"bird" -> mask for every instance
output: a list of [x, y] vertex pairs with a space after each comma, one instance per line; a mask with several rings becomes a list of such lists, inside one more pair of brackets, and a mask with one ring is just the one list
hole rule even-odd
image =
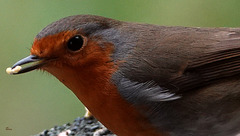
[[100, 16], [92, 15], [73, 15], [61, 19], [50, 24], [40, 31], [34, 39], [30, 52], [30, 56], [20, 60], [7, 70], [10, 74], [16, 75], [34, 70], [41, 70], [50, 73], [71, 90], [77, 97], [99, 121], [114, 133], [120, 136], [232, 136], [236, 136], [240, 131], [240, 28], [207, 28], [175, 26], [162, 26], [144, 23], [126, 22]]

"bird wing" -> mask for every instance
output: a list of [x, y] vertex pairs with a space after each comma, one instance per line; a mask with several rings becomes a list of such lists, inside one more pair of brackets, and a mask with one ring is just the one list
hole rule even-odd
[[193, 59], [184, 70], [183, 74], [180, 76], [171, 80], [170, 82], [175, 85], [179, 87], [180, 90], [184, 91], [189, 90], [203, 86], [207, 85], [214, 82], [218, 81], [222, 79], [228, 78], [236, 76], [240, 74], [240, 47], [236, 48], [228, 48], [232, 46], [228, 44], [235, 44], [240, 46], [240, 37], [238, 40], [234, 41], [225, 41], [220, 44], [224, 44], [229, 47], [226, 49], [213, 52], [206, 54], [205, 55], [198, 58]]
[[[123, 80], [120, 86], [124, 86], [119, 90], [130, 90], [128, 95], [123, 91], [119, 91], [123, 94], [128, 97], [138, 91], [142, 92], [142, 94], [148, 95], [154, 102], [158, 95], [159, 100], [173, 100], [178, 99], [180, 95], [187, 91], [192, 91], [196, 89], [218, 81], [222, 79], [233, 77], [240, 74], [240, 29], [229, 29], [231, 28], [212, 29], [190, 28], [178, 27], [163, 28], [152, 32], [152, 42], [145, 38], [140, 37], [143, 41], [139, 40], [138, 44], [132, 52], [128, 55], [124, 64], [120, 66], [120, 72], [124, 79]], [[161, 35], [160, 39], [155, 35]], [[160, 32], [160, 34], [156, 33]]]

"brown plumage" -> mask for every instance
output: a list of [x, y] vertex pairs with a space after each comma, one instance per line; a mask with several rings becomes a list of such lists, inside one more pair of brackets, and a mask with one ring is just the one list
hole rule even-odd
[[[32, 61], [40, 61], [37, 65], [21, 69], [19, 73], [26, 72], [37, 68], [42, 69], [52, 74], [73, 91], [75, 94], [94, 115], [98, 119], [111, 130], [119, 136], [126, 136], [133, 135], [142, 136], [151, 135], [190, 136], [194, 135], [199, 136], [213, 135], [218, 136], [233, 136], [240, 132], [240, 98], [240, 28], [200, 28], [178, 27], [169, 27], [145, 24], [123, 22], [98, 16], [84, 15], [78, 15], [64, 18], [49, 25], [40, 32], [36, 37], [31, 50], [31, 56], [15, 64], [13, 67]], [[73, 43], [77, 41], [77, 45]]]

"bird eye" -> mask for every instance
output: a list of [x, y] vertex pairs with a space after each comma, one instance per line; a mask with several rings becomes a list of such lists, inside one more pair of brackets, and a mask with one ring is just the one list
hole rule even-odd
[[83, 45], [84, 40], [83, 39], [81, 36], [77, 35], [73, 37], [69, 39], [69, 40], [67, 44], [67, 48], [72, 51], [76, 51], [80, 49]]

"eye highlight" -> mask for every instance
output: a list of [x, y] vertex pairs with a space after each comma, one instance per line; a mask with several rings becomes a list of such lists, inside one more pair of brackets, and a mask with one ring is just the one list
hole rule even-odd
[[67, 43], [67, 48], [71, 51], [76, 51], [80, 50], [83, 45], [83, 43], [84, 41], [82, 36], [78, 35], [75, 36], [69, 39], [69, 41]]

